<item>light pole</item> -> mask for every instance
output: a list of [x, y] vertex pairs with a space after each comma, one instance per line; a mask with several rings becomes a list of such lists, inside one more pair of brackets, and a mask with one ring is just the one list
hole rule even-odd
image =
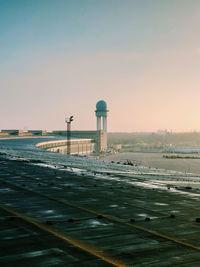
[[71, 152], [71, 141], [70, 143], [71, 135], [71, 123], [74, 119], [74, 117], [72, 116], [68, 117], [65, 119], [65, 121], [67, 124], [67, 154], [70, 154]]

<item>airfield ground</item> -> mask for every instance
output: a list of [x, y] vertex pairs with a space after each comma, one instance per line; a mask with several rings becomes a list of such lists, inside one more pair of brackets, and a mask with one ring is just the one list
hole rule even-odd
[[200, 240], [199, 236], [200, 224], [197, 220], [200, 216], [199, 209], [199, 202], [200, 190], [198, 186], [185, 186], [189, 179], [193, 179], [198, 185], [200, 177], [186, 177], [178, 173], [173, 175], [159, 176], [159, 181], [163, 178], [164, 184], [159, 183], [156, 173], [136, 173], [131, 175], [113, 172], [101, 173], [97, 172], [92, 175], [82, 173], [77, 174], [72, 171], [49, 168], [28, 162], [14, 159], [2, 155], [0, 159], [0, 219], [1, 229], [0, 238], [1, 242], [0, 261], [1, 266], [68, 266], [167, 266], [199, 266], [200, 258]]

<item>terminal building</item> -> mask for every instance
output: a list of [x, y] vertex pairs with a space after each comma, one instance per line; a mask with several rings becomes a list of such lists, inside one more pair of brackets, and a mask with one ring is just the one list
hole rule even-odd
[[82, 138], [78, 139], [73, 138], [68, 141], [69, 140], [57, 140], [39, 143], [36, 146], [39, 148], [44, 149], [48, 151], [55, 152], [62, 154], [82, 155], [89, 155], [96, 152], [96, 145], [93, 139], [86, 138]]
[[2, 135], [7, 135], [5, 134], [12, 135], [25, 136], [32, 135], [41, 135], [46, 136], [50, 135], [52, 136], [63, 137], [63, 140], [57, 140], [39, 143], [37, 145], [38, 148], [41, 148], [49, 151], [56, 152], [64, 154], [80, 154], [85, 155], [95, 153], [99, 153], [103, 152], [107, 150], [107, 117], [108, 111], [106, 102], [102, 100], [97, 102], [96, 107], [95, 113], [96, 117], [96, 130], [92, 131], [70, 131], [70, 141], [67, 137], [67, 131], [59, 130], [61, 131], [54, 131], [50, 133], [46, 132], [42, 130], [33, 130], [25, 132], [18, 130], [2, 130]]

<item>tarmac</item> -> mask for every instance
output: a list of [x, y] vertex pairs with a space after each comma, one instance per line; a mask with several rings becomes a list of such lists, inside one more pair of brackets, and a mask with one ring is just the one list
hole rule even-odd
[[62, 266], [146, 266], [150, 267], [173, 266], [198, 267], [200, 260], [200, 235], [199, 188], [181, 187], [177, 176], [172, 187], [166, 184], [166, 188], [146, 186], [137, 186], [141, 181], [136, 173], [131, 183], [123, 182], [129, 178], [127, 174], [111, 172], [107, 172], [103, 174], [98, 172], [93, 175], [82, 173], [78, 174], [68, 170], [59, 170], [42, 166], [36, 163], [9, 158], [4, 155], [0, 155], [0, 223], [1, 227], [0, 238], [1, 249], [0, 254], [0, 266], [27, 266], [31, 267]]

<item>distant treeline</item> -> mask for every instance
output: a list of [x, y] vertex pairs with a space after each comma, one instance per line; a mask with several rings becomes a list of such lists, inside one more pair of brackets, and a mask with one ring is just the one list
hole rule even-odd
[[200, 159], [200, 157], [196, 156], [188, 156], [190, 155], [186, 156], [174, 155], [163, 155], [164, 158], [169, 159]]
[[167, 145], [171, 144], [176, 145], [200, 145], [200, 133], [194, 132], [190, 132], [192, 133], [167, 133], [163, 135], [162, 135], [155, 133], [108, 133], [108, 145], [117, 144], [127, 145], [125, 144], [135, 145], [141, 142], [143, 142], [150, 145], [154, 145], [159, 143], [162, 145]]

